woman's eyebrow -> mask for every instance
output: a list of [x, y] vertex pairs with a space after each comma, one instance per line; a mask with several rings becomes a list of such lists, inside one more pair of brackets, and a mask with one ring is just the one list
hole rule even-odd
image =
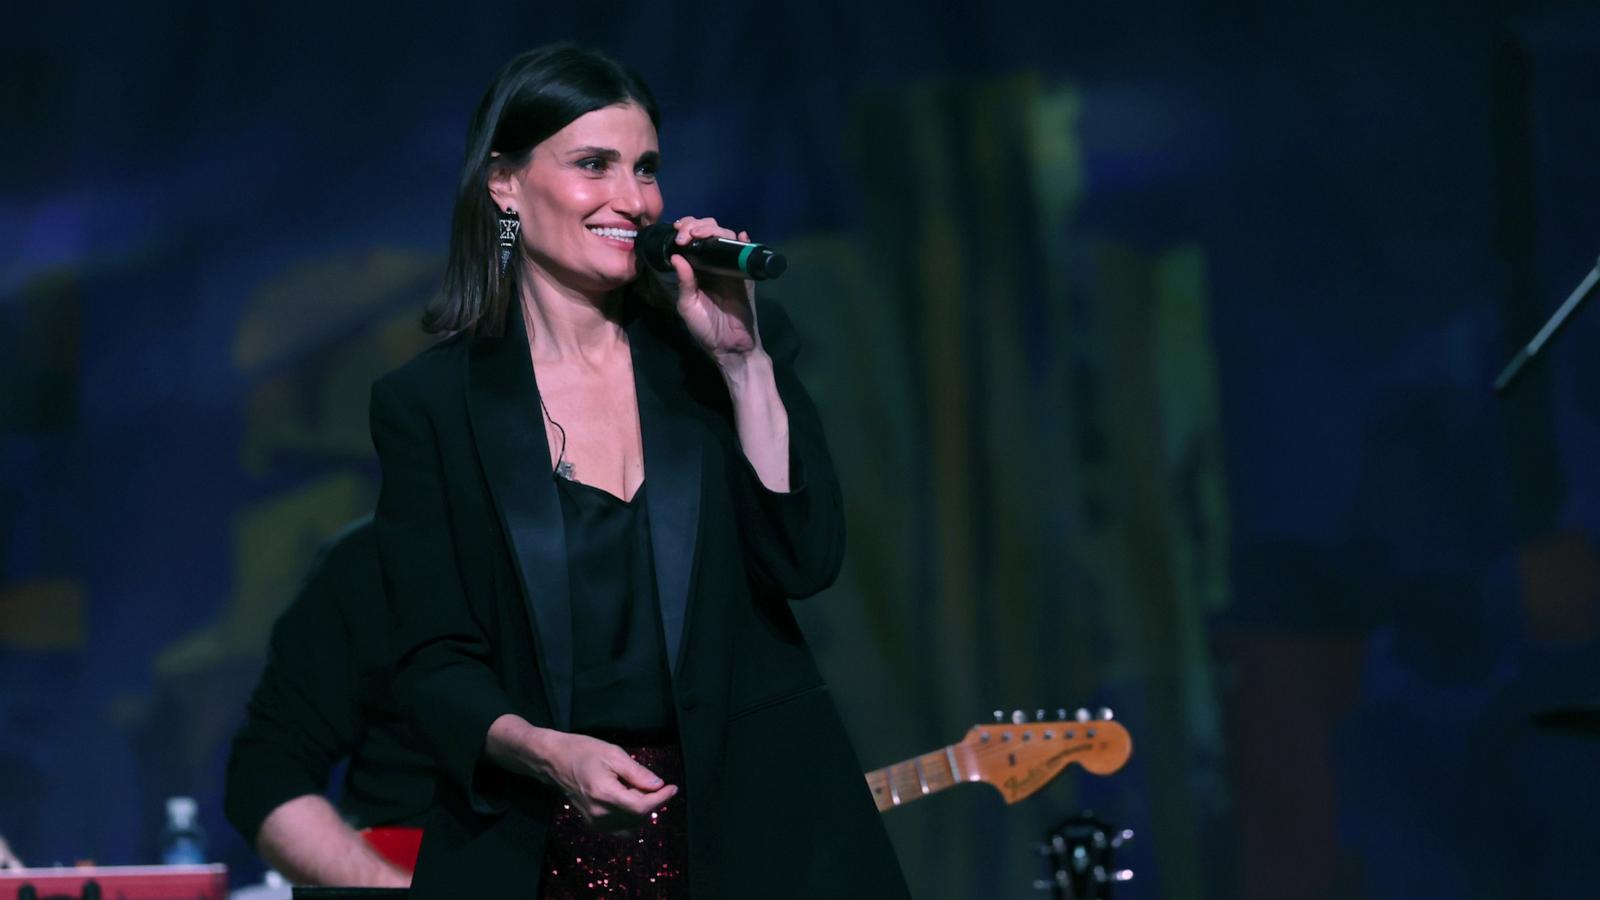
[[617, 149], [595, 146], [583, 146], [570, 149], [569, 154], [576, 156], [598, 156], [611, 161], [618, 161], [622, 158], [620, 153]]
[[[617, 162], [621, 160], [621, 152], [613, 148], [594, 146], [573, 147], [568, 154], [574, 158], [599, 157], [611, 162]], [[660, 153], [656, 150], [645, 151], [640, 155], [638, 161], [642, 163], [659, 163]]]

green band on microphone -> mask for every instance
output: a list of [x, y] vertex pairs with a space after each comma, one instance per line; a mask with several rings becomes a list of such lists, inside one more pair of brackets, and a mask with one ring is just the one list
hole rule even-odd
[[744, 247], [739, 256], [737, 266], [740, 270], [750, 274], [750, 270], [747, 265], [747, 260], [757, 245], [752, 243]]

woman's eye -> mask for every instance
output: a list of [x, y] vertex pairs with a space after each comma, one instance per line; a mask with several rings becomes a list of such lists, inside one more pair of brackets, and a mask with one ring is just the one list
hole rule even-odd
[[601, 157], [590, 157], [578, 161], [578, 167], [593, 172], [605, 172], [607, 165], [607, 161]]
[[659, 166], [652, 163], [646, 163], [636, 167], [636, 173], [639, 177], [648, 181], [654, 181], [657, 177]]

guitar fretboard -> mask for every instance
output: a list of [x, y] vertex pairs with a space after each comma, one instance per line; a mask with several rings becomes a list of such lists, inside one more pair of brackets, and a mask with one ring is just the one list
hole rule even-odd
[[865, 777], [880, 813], [963, 782], [978, 780], [978, 775], [971, 765], [965, 745], [955, 744], [931, 753], [911, 758], [868, 773]]

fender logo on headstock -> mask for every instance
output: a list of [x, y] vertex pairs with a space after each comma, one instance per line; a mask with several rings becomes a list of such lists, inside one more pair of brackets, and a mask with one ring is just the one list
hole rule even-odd
[[1064, 749], [1039, 764], [1032, 767], [1020, 778], [1014, 775], [1008, 778], [1001, 784], [1005, 792], [1015, 792], [1030, 793], [1050, 780], [1068, 760], [1069, 757], [1092, 750], [1094, 745], [1086, 741]]

